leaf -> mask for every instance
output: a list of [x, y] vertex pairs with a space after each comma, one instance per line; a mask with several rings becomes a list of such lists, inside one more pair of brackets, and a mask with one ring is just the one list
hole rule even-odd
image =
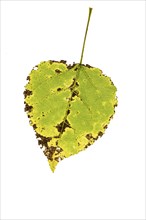
[[48, 61], [46, 62], [41, 62], [38, 66], [33, 69], [28, 77], [29, 81], [25, 88], [25, 110], [26, 110], [31, 123], [36, 133], [38, 139], [38, 143], [42, 145], [44, 150], [44, 153], [47, 157], [52, 170], [53, 172], [58, 162], [63, 159], [75, 154], [83, 150], [93, 143], [100, 136], [102, 136], [114, 113], [114, 108], [117, 104], [116, 92], [116, 88], [109, 77], [105, 76], [100, 69], [91, 67], [89, 65], [75, 64], [67, 66], [65, 62]]
[[51, 170], [54, 172], [55, 168], [59, 161], [78, 153], [86, 148], [95, 142], [95, 140], [102, 136], [115, 111], [114, 109], [117, 105], [116, 88], [110, 78], [104, 75], [100, 69], [92, 67], [87, 64], [86, 66], [82, 64], [86, 38], [90, 19], [92, 10], [92, 8], [89, 8], [89, 12], [80, 61], [79, 63], [67, 66], [66, 61], [61, 60], [60, 62], [51, 60], [43, 62], [33, 68], [31, 72], [27, 78], [28, 82], [25, 88], [24, 94], [25, 98], [25, 110], [30, 120], [30, 125], [34, 128], [38, 142], [49, 162]]

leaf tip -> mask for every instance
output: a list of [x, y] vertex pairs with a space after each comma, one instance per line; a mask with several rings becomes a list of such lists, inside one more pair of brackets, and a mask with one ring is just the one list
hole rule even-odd
[[54, 173], [57, 165], [58, 163], [58, 162], [53, 160], [53, 161], [48, 160], [49, 165], [52, 172]]

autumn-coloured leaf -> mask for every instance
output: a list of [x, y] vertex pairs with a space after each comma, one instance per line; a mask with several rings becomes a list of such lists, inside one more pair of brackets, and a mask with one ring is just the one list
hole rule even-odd
[[[43, 148], [43, 151], [49, 162], [52, 171], [54, 172], [55, 168], [59, 161], [71, 156], [85, 149], [95, 141], [100, 136], [102, 136], [114, 113], [114, 109], [117, 104], [116, 92], [116, 88], [110, 78], [104, 75], [100, 69], [85, 65], [82, 64], [83, 53], [85, 44], [85, 40], [84, 41], [80, 64], [66, 65], [66, 61], [61, 60], [60, 62], [51, 60], [42, 62], [33, 68], [27, 79], [29, 80], [25, 88], [24, 94], [25, 96], [25, 110], [30, 119], [30, 123], [34, 128], [39, 145]], [[90, 8], [89, 13], [89, 19], [92, 11]], [[88, 18], [87, 29], [88, 29], [89, 20]], [[85, 35], [85, 39], [86, 39], [87, 32]]]

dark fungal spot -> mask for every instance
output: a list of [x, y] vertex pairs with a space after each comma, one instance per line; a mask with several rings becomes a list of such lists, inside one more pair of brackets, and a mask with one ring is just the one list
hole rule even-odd
[[23, 92], [25, 98], [28, 96], [32, 95], [32, 91], [31, 91], [27, 89]]
[[67, 67], [68, 69], [72, 69], [76, 64], [77, 63], [73, 63], [73, 65], [69, 64]]
[[61, 136], [57, 135], [52, 138], [61, 138], [59, 137]]
[[[113, 117], [113, 116], [112, 114], [109, 119], [110, 121]], [[115, 111], [114, 112], [115, 114]]]
[[66, 64], [66, 61], [64, 60], [60, 60], [60, 63]]
[[77, 67], [73, 70], [77, 71], [79, 69]]
[[67, 113], [68, 116], [70, 114], [70, 110], [68, 108]]
[[56, 148], [57, 147], [51, 146], [50, 145], [49, 150], [52, 154], [53, 153], [55, 152]]
[[[41, 135], [36, 132], [36, 136], [38, 139], [38, 144], [42, 146], [39, 148], [43, 148], [43, 147], [45, 148], [43, 152], [44, 154], [47, 158], [49, 160], [53, 161], [54, 154], [55, 155], [56, 155], [62, 152], [63, 150], [62, 148], [58, 146], [57, 147], [51, 146], [53, 145], [49, 146], [49, 143], [52, 139], [52, 137], [45, 137]], [[58, 145], [58, 141], [56, 141], [57, 146]]]
[[61, 88], [57, 88], [57, 91], [61, 91], [62, 89]]
[[49, 60], [49, 63], [52, 64], [55, 62], [55, 63], [59, 63], [59, 61], [51, 60]]
[[57, 147], [51, 146], [49, 147], [45, 147], [47, 148], [43, 151], [45, 155], [48, 159], [52, 161], [53, 160], [53, 156], [55, 152], [56, 148]]
[[104, 129], [107, 129], [108, 126], [106, 125], [105, 124]]
[[[58, 155], [61, 151], [63, 151], [61, 147], [59, 153], [58, 151], [58, 147], [50, 146], [51, 147], [46, 147], [44, 151], [43, 151], [45, 155], [46, 157], [47, 155], [48, 160], [54, 161], [53, 160], [53, 156], [56, 155], [56, 151]], [[58, 163], [59, 161], [59, 157], [56, 157], [54, 159], [56, 158], [57, 160]]]
[[74, 87], [76, 81], [74, 77], [73, 80], [72, 84], [69, 86], [70, 91], [71, 90], [72, 91]]
[[70, 64], [66, 67], [69, 69], [73, 68], [72, 67]]
[[89, 146], [92, 144], [88, 143], [85, 147], [86, 150], [88, 147]]
[[37, 127], [36, 124], [33, 124], [34, 131]]
[[[114, 85], [114, 84], [110, 78], [111, 85], [115, 86]], [[103, 75], [105, 76], [104, 73]]]
[[71, 127], [68, 121], [67, 122], [67, 118], [66, 120], [57, 125], [56, 127], [58, 131], [58, 132], [63, 133], [67, 127], [71, 128]]
[[78, 96], [79, 95], [79, 91], [75, 90], [74, 92], [73, 90], [72, 97]]
[[54, 159], [58, 162], [59, 162], [59, 157], [55, 157]]
[[52, 137], [45, 137], [41, 135], [36, 132], [36, 137], [39, 139], [38, 142], [39, 145], [42, 145], [43, 148], [43, 146], [48, 147], [48, 141], [49, 143], [52, 139]]
[[86, 64], [86, 67], [90, 68], [94, 68], [88, 64]]
[[73, 63], [72, 68], [77, 64]]
[[43, 136], [36, 132], [36, 136], [37, 138], [41, 138], [42, 140], [46, 140], [48, 142], [53, 139], [51, 138], [53, 137], [47, 137]]
[[103, 132], [100, 131], [98, 134], [98, 136], [102, 137], [103, 133]]
[[58, 69], [56, 69], [55, 72], [59, 74], [60, 73], [62, 72]]
[[79, 86], [79, 84], [76, 80], [76, 86]]
[[[33, 70], [37, 70], [38, 69], [38, 65], [35, 65], [33, 68]], [[45, 61], [44, 62], [45, 64]]]
[[42, 144], [42, 140], [38, 140], [38, 144], [41, 145]]
[[117, 104], [114, 104], [114, 108], [118, 106]]
[[87, 133], [86, 138], [89, 140], [93, 139], [93, 137], [91, 133], [89, 134], [88, 135]]
[[26, 103], [25, 102], [25, 106], [24, 110], [27, 112], [31, 112], [31, 111], [33, 107], [29, 105]]
[[26, 80], [30, 81], [30, 76], [27, 76]]
[[75, 91], [72, 93], [72, 97], [76, 96], [76, 92]]
[[49, 142], [53, 139], [50, 137], [44, 137], [42, 138], [41, 136], [41, 138], [44, 143]]
[[94, 139], [95, 140], [97, 140], [99, 138], [98, 134]]

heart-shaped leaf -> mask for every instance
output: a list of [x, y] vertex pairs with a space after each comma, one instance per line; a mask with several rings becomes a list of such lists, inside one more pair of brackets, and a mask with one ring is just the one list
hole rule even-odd
[[28, 82], [25, 88], [24, 94], [25, 96], [25, 110], [30, 119], [30, 123], [33, 127], [37, 136], [39, 145], [41, 145], [44, 153], [48, 159], [52, 171], [54, 171], [57, 163], [61, 160], [77, 153], [85, 149], [90, 145], [100, 136], [102, 136], [114, 113], [114, 109], [117, 104], [116, 92], [116, 88], [110, 78], [104, 75], [100, 69], [92, 67], [88, 65], [79, 64], [67, 65], [65, 61], [58, 62], [49, 60], [50, 61], [42, 62], [33, 68], [28, 78]]

